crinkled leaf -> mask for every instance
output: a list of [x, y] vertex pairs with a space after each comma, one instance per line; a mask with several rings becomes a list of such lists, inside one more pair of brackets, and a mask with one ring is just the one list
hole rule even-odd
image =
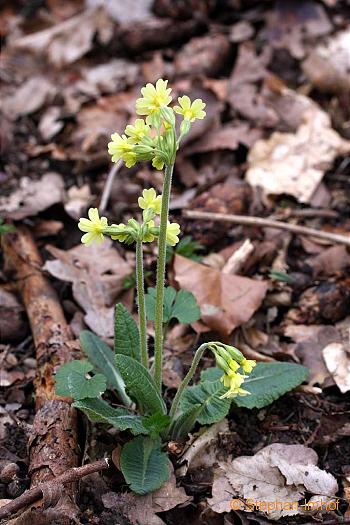
[[80, 336], [80, 340], [83, 351], [87, 354], [92, 364], [106, 377], [109, 387], [115, 389], [126, 406], [130, 406], [130, 400], [126, 394], [124, 382], [116, 366], [114, 353], [108, 345], [96, 335], [89, 331], [86, 330], [81, 332]]
[[201, 381], [215, 381], [219, 380], [222, 376], [224, 372], [220, 368], [216, 367], [213, 367], [205, 369], [201, 372]]
[[114, 342], [115, 354], [121, 354], [128, 355], [139, 361], [140, 361], [140, 340], [139, 331], [136, 323], [129, 311], [125, 307], [122, 303], [117, 303], [115, 310], [114, 335], [115, 337]]
[[242, 386], [246, 390], [250, 392], [250, 395], [244, 396], [239, 396], [234, 398], [234, 402], [240, 407], [253, 408], [261, 408], [268, 405], [285, 393], [291, 390], [303, 382], [309, 374], [308, 368], [294, 363], [277, 362], [275, 363], [258, 363]]
[[56, 383], [56, 392], [58, 395], [71, 397], [77, 400], [88, 398], [93, 398], [97, 397], [106, 390], [106, 378], [101, 374], [96, 374], [90, 377], [87, 375], [92, 371], [93, 367], [92, 364], [87, 361], [74, 360], [61, 366], [57, 372], [55, 377]]
[[[193, 294], [192, 293], [182, 289], [178, 291], [171, 287], [166, 287], [164, 290], [163, 315], [163, 322], [166, 323], [175, 317], [180, 323], [187, 324], [197, 321], [200, 317], [200, 310]], [[148, 288], [148, 291], [145, 297], [146, 303], [147, 318], [151, 321], [155, 320], [156, 288]]]
[[168, 457], [161, 449], [161, 443], [160, 439], [153, 439], [149, 437], [138, 436], [131, 441], [125, 444], [122, 450], [120, 460], [120, 466], [126, 481], [130, 485], [130, 489], [138, 494], [143, 495], [158, 489], [170, 476], [170, 463]]
[[177, 417], [170, 430], [170, 439], [175, 440], [186, 438], [188, 434], [192, 429], [200, 414], [203, 408], [203, 404], [195, 404]]
[[136, 360], [126, 355], [118, 354], [116, 357], [116, 363], [118, 368], [125, 383], [126, 389], [128, 393], [138, 404], [142, 411], [153, 414], [158, 412], [164, 414], [166, 413], [166, 406], [161, 396], [156, 387], [153, 379], [148, 370]]
[[153, 435], [158, 435], [169, 426], [170, 421], [170, 417], [167, 415], [159, 412], [152, 415], [142, 417], [142, 422], [144, 426], [148, 431], [147, 433]]
[[219, 421], [225, 417], [229, 411], [231, 402], [231, 400], [226, 398], [220, 400], [220, 398], [227, 390], [223, 385], [221, 381], [217, 380], [218, 381], [204, 381], [195, 386], [187, 387], [181, 399], [180, 406], [182, 411], [184, 412], [199, 404], [202, 408], [197, 418], [197, 421], [202, 424], [211, 424]]
[[143, 417], [134, 415], [130, 413], [125, 409], [121, 408], [113, 408], [108, 403], [101, 399], [85, 399], [74, 402], [73, 406], [83, 411], [88, 416], [91, 421], [109, 424], [122, 431], [129, 429], [134, 435], [143, 434], [149, 434], [150, 432], [143, 424]]

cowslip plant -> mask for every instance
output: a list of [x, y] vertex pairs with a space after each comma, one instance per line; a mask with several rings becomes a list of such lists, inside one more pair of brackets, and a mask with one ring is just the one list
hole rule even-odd
[[[164, 286], [167, 246], [174, 247], [179, 243], [180, 225], [169, 222], [168, 216], [172, 177], [176, 154], [182, 139], [189, 131], [194, 120], [205, 118], [205, 104], [199, 99], [192, 101], [186, 95], [178, 98], [178, 104], [171, 108], [172, 95], [166, 81], [159, 79], [155, 85], [147, 84], [141, 91], [142, 97], [136, 101], [136, 113], [144, 117], [127, 126], [124, 134], [113, 133], [108, 148], [114, 162], [121, 160], [129, 167], [141, 161], [151, 161], [155, 169], [164, 170], [163, 193], [158, 196], [154, 188], [144, 189], [138, 200], [141, 219], [131, 218], [126, 223], [109, 224], [106, 217], [100, 217], [97, 208], [89, 209], [88, 218], [81, 218], [78, 225], [83, 234], [81, 241], [88, 246], [93, 242], [100, 243], [106, 236], [118, 242], [136, 245], [136, 279], [138, 314], [138, 324], [122, 304], [116, 304], [114, 350], [92, 332], [83, 331], [80, 336], [81, 346], [88, 359], [70, 362], [61, 367], [56, 374], [56, 391], [58, 395], [72, 397], [76, 408], [80, 409], [93, 421], [112, 425], [121, 431], [128, 431], [136, 437], [126, 443], [121, 451], [120, 466], [126, 481], [135, 493], [145, 494], [159, 488], [170, 476], [169, 460], [163, 448], [167, 441], [185, 439], [196, 423], [209, 424], [219, 421], [227, 415], [233, 401], [237, 405], [251, 408], [264, 406], [302, 382], [307, 374], [307, 369], [296, 364], [282, 363], [258, 363], [247, 359], [236, 347], [218, 342], [205, 342], [196, 351], [190, 368], [177, 391], [168, 410], [162, 395], [162, 372], [164, 337], [169, 322], [173, 319], [189, 324], [199, 319], [200, 311], [193, 295], [186, 291]], [[146, 295], [144, 288], [143, 244], [158, 242], [156, 288], [149, 288]], [[215, 356], [216, 366], [203, 371], [198, 385], [188, 386], [205, 351]], [[154, 321], [154, 359], [150, 367], [146, 321]], [[101, 397], [107, 388], [112, 390], [124, 404], [116, 408]]]

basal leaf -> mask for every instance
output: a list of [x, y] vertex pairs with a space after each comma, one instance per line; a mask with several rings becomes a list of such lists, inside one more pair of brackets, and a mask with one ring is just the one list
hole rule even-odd
[[116, 366], [114, 353], [108, 345], [96, 335], [91, 332], [86, 330], [81, 332], [80, 336], [80, 340], [83, 351], [86, 353], [94, 367], [102, 373], [106, 377], [109, 387], [116, 390], [125, 405], [129, 407], [131, 403], [129, 397], [126, 395], [124, 382]]
[[74, 360], [61, 366], [57, 372], [55, 377], [56, 383], [56, 392], [58, 395], [71, 397], [77, 400], [97, 397], [106, 390], [106, 378], [101, 374], [89, 375], [93, 368], [93, 366], [87, 361]]
[[101, 399], [85, 399], [74, 402], [73, 406], [83, 411], [88, 416], [91, 421], [109, 424], [122, 431], [129, 430], [135, 435], [142, 434], [148, 434], [151, 432], [142, 424], [143, 417], [134, 415], [130, 413], [125, 409], [121, 408], [113, 408], [108, 403]]
[[308, 375], [309, 371], [306, 367], [297, 364], [280, 362], [278, 363], [258, 363], [242, 386], [246, 390], [252, 394], [245, 396], [239, 396], [234, 398], [234, 402], [240, 407], [253, 408], [261, 408], [268, 405], [285, 393], [291, 390], [303, 382]]
[[148, 431], [147, 433], [153, 435], [157, 435], [164, 431], [168, 427], [170, 422], [170, 417], [167, 415], [159, 412], [142, 418], [142, 422], [144, 426]]
[[161, 449], [161, 443], [160, 439], [153, 439], [149, 437], [139, 436], [123, 446], [120, 459], [120, 466], [126, 481], [130, 485], [130, 489], [138, 494], [143, 495], [158, 489], [170, 476], [170, 463], [168, 457]]
[[201, 381], [215, 381], [219, 380], [222, 376], [224, 372], [220, 368], [216, 367], [209, 367], [211, 368], [204, 369], [201, 373]]
[[182, 411], [184, 412], [190, 409], [195, 405], [201, 405], [201, 410], [197, 418], [197, 421], [202, 424], [211, 424], [221, 420], [226, 416], [230, 408], [231, 400], [226, 398], [224, 399], [219, 399], [227, 390], [219, 380], [215, 381], [201, 381], [198, 385], [187, 387], [181, 399], [180, 406]]
[[166, 406], [161, 396], [156, 387], [152, 377], [147, 369], [137, 361], [129, 356], [118, 354], [116, 357], [116, 363], [118, 368], [125, 383], [126, 389], [129, 395], [137, 402], [140, 409], [147, 413], [153, 414], [158, 412], [166, 415]]
[[118, 354], [128, 355], [139, 361], [140, 361], [140, 340], [139, 331], [136, 323], [129, 311], [125, 307], [122, 303], [117, 303], [115, 310], [114, 335], [114, 343], [115, 353]]

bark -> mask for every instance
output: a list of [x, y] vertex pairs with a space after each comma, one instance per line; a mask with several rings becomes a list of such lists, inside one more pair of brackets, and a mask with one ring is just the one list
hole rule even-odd
[[[66, 321], [56, 293], [51, 284], [42, 271], [42, 260], [31, 234], [27, 228], [20, 226], [14, 232], [3, 237], [3, 246], [6, 272], [11, 273], [16, 283], [28, 316], [36, 349], [37, 369], [35, 385], [36, 413], [31, 434], [28, 441], [29, 453], [29, 473], [31, 477], [31, 488], [62, 474], [67, 470], [78, 466], [79, 456], [77, 414], [75, 409], [71, 407], [70, 400], [56, 396], [54, 388], [54, 373], [59, 366], [79, 355], [79, 348]], [[64, 491], [55, 511], [55, 523], [64, 525], [68, 524], [77, 517], [79, 510], [76, 504], [77, 486], [73, 483]], [[31, 519], [40, 512], [40, 524], [44, 517], [39, 509], [30, 511]]]

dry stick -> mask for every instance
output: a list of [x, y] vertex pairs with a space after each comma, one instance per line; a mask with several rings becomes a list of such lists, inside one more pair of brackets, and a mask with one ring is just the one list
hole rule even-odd
[[257, 217], [236, 215], [230, 214], [215, 213], [196, 211], [185, 210], [183, 215], [187, 218], [192, 219], [202, 219], [217, 222], [230, 222], [236, 224], [263, 227], [268, 227], [290, 231], [290, 232], [322, 239], [335, 243], [343, 244], [350, 247], [350, 236], [341, 235], [298, 225], [290, 224], [285, 222], [274, 220]]
[[[68, 399], [56, 396], [54, 385], [54, 372], [60, 365], [79, 356], [79, 350], [67, 323], [56, 293], [48, 279], [44, 276], [42, 270], [42, 260], [29, 230], [19, 225], [15, 232], [6, 234], [2, 239], [6, 271], [12, 274], [22, 298], [30, 324], [36, 351], [37, 367], [35, 385], [36, 412], [31, 433], [28, 438], [29, 458], [29, 473], [31, 477], [31, 488], [50, 480], [79, 465], [79, 452], [77, 414]], [[73, 485], [64, 494], [61, 501], [65, 508], [69, 508], [72, 515], [79, 515], [79, 510], [76, 504], [77, 487]]]
[[28, 490], [11, 502], [0, 508], [0, 520], [7, 518], [19, 511], [19, 510], [32, 504], [44, 496], [47, 488], [51, 485], [54, 489], [59, 487], [61, 485], [74, 482], [90, 474], [109, 468], [109, 463], [107, 458], [104, 458], [93, 463], [87, 464], [80, 467], [70, 469], [59, 476], [47, 482]]
[[100, 203], [99, 210], [101, 214], [105, 212], [111, 192], [115, 176], [119, 170], [122, 164], [122, 160], [119, 160], [118, 162], [114, 164], [108, 174], [104, 188], [102, 194]]

